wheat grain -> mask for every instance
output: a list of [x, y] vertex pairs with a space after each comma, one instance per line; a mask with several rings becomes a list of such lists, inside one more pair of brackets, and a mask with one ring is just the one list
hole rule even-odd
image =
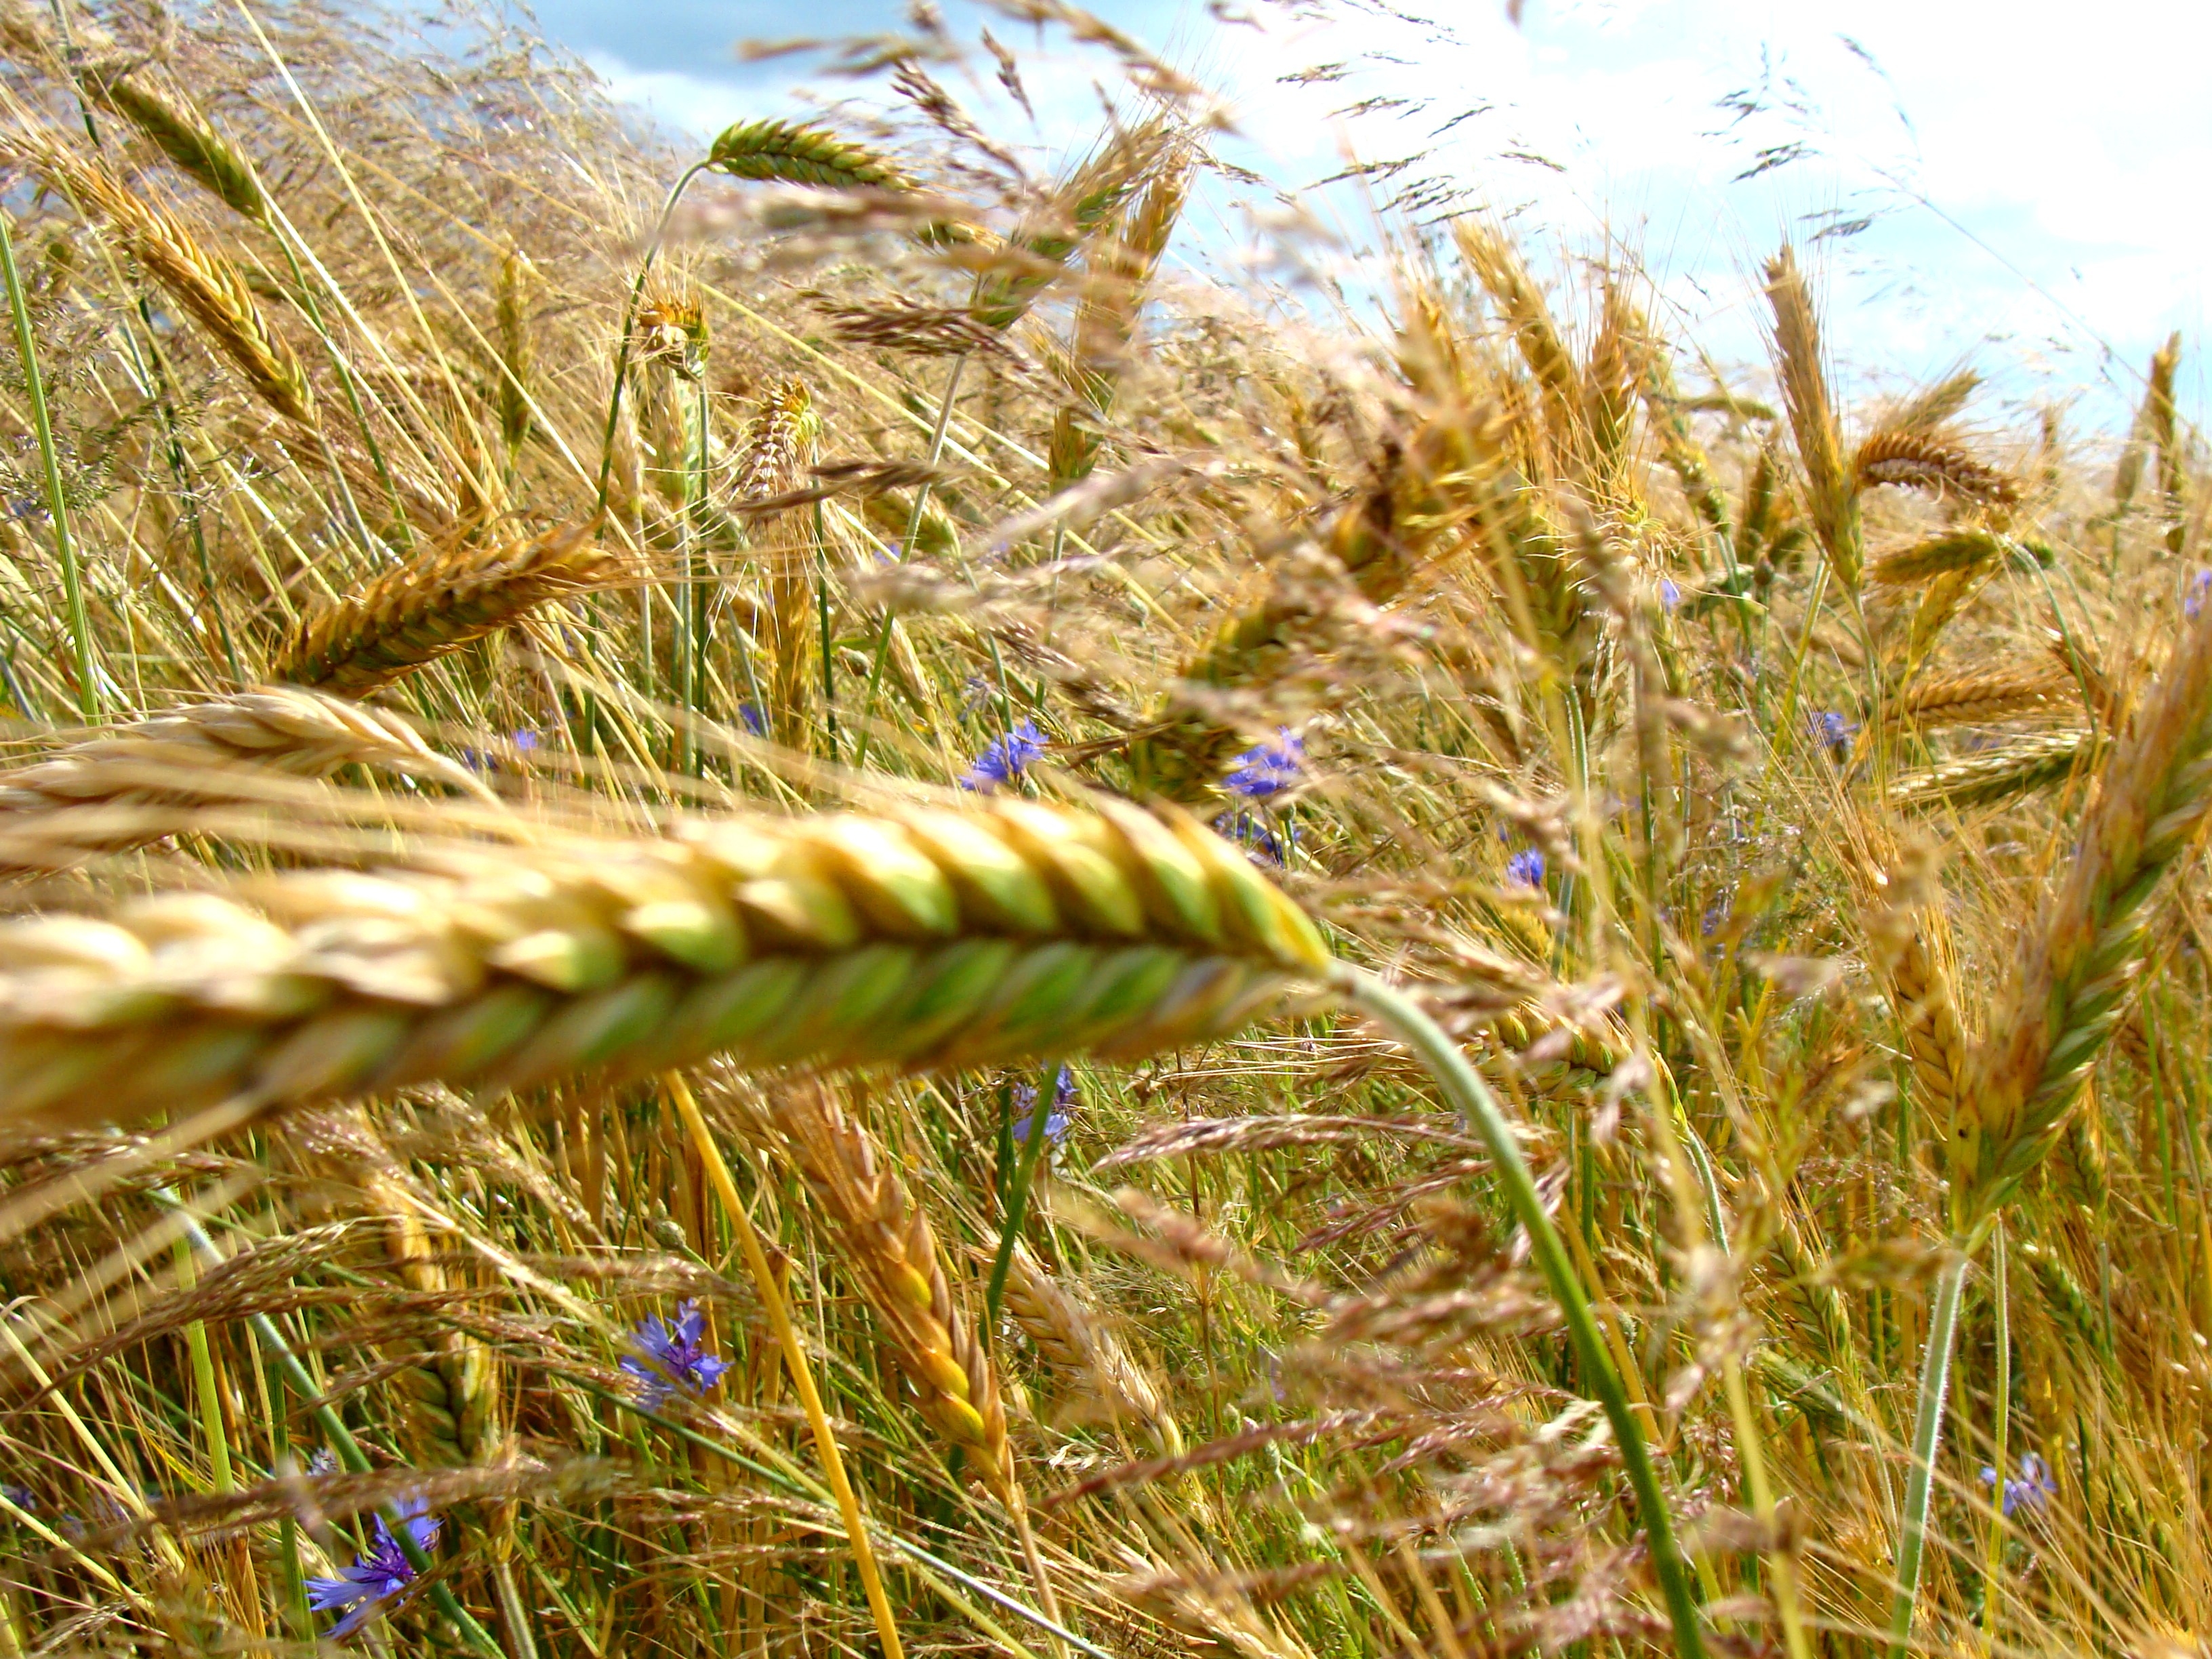
[[429, 550], [362, 589], [305, 617], [275, 657], [270, 673], [281, 680], [356, 695], [378, 688], [512, 624], [548, 600], [612, 585], [623, 574], [623, 562], [591, 540], [594, 525], [565, 527], [532, 538], [473, 544], [460, 542]]
[[1110, 802], [1085, 811], [1008, 800], [990, 810], [705, 821], [662, 842], [578, 842], [504, 849], [427, 844], [411, 870], [371, 876], [333, 870], [264, 878], [216, 893], [160, 895], [124, 906], [107, 921], [58, 914], [0, 926], [0, 1119], [28, 1114], [116, 1119], [252, 1092], [272, 1104], [426, 1081], [508, 1089], [580, 1073], [655, 1071], [723, 1050], [757, 1065], [956, 1066], [1061, 1054], [1143, 1054], [1234, 1028], [1270, 992], [1329, 960], [1314, 927], [1231, 847], [1188, 819], [1162, 820]]

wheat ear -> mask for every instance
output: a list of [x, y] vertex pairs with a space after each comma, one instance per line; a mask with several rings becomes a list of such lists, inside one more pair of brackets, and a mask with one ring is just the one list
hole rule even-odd
[[89, 853], [122, 850], [169, 833], [170, 823], [147, 824], [101, 809], [140, 805], [211, 806], [262, 799], [269, 773], [297, 778], [325, 778], [353, 763], [482, 794], [484, 787], [463, 767], [431, 750], [410, 726], [392, 714], [319, 692], [292, 687], [262, 687], [164, 713], [85, 738], [47, 759], [0, 775], [0, 835], [8, 840], [0, 868], [44, 867]]
[[2193, 844], [2212, 805], [2212, 613], [2188, 626], [2131, 730], [2111, 753], [2063, 885], [2049, 900], [1989, 1039], [1972, 1056], [1965, 1102], [1947, 1145], [1954, 1232], [1954, 1250], [1935, 1282], [1918, 1395], [1912, 1456], [1902, 1512], [1890, 1633], [1893, 1655], [1902, 1659], [1912, 1634], [1963, 1283], [1971, 1254], [1999, 1210], [2063, 1133], [2073, 1107], [2143, 964], [2147, 902], [2165, 875]]
[[1999, 721], [2050, 708], [2075, 689], [2075, 682], [2058, 665], [2045, 663], [1921, 680], [1903, 698], [1899, 712], [1902, 718], [1923, 729]]
[[912, 181], [892, 161], [823, 129], [769, 119], [734, 125], [723, 131], [711, 144], [707, 167], [736, 177], [759, 181], [776, 180], [832, 188], [910, 189]]
[[2095, 733], [2082, 730], [2069, 730], [2021, 738], [1996, 749], [1948, 762], [1898, 778], [1890, 791], [1893, 805], [1922, 809], [1946, 805], [1956, 809], [1994, 805], [2063, 782], [2100, 750]]
[[[816, 632], [809, 615], [814, 575], [803, 513], [787, 512], [775, 514], [753, 532], [764, 570], [771, 681], [767, 720], [774, 738], [788, 747], [800, 746], [813, 700]], [[741, 501], [759, 501], [790, 493], [804, 483], [819, 439], [820, 422], [804, 382], [786, 377], [767, 395], [748, 425], [738, 457], [736, 495]]]
[[257, 393], [283, 417], [308, 428], [315, 422], [314, 404], [304, 369], [296, 356], [264, 318], [242, 273], [231, 261], [204, 248], [175, 216], [136, 195], [99, 164], [42, 143], [30, 150], [28, 159], [82, 209], [102, 220], [148, 272], [197, 321]]
[[2146, 704], [2103, 767], [2096, 798], [2061, 889], [2048, 902], [1988, 1048], [1976, 1059], [1972, 1114], [1953, 1152], [1964, 1222], [1971, 1224], [2002, 1202], [2048, 1149], [2118, 1015], [2144, 956], [2144, 906], [2166, 872], [2188, 851], [2212, 805], [2212, 616], [2201, 616], [2187, 627]]
[[1823, 359], [1818, 319], [1808, 289], [1792, 249], [1785, 246], [1766, 265], [1767, 293], [1773, 316], [1773, 342], [1786, 410], [1805, 476], [1808, 515], [1836, 575], [1848, 591], [1858, 590], [1863, 565], [1856, 489], [1844, 456], [1842, 439]]
[[529, 538], [480, 544], [447, 544], [426, 551], [355, 592], [305, 617], [276, 656], [270, 670], [276, 679], [355, 695], [376, 689], [512, 624], [538, 605], [556, 598], [608, 586], [622, 575], [623, 562], [590, 540], [594, 526], [568, 526]]
[[2017, 545], [1990, 532], [1968, 529], [1933, 537], [1876, 559], [1868, 573], [1870, 580], [1879, 585], [1908, 586], [1924, 586], [1946, 574], [1979, 570]]
[[88, 73], [80, 82], [88, 96], [125, 118], [167, 156], [175, 166], [234, 210], [257, 222], [265, 222], [269, 205], [251, 164], [234, 146], [217, 134], [200, 113], [128, 71], [115, 74]]
[[1015, 1471], [995, 1370], [968, 1316], [956, 1304], [940, 1249], [925, 1212], [915, 1204], [868, 1133], [823, 1084], [803, 1083], [777, 1093], [771, 1109], [774, 1122], [818, 1207], [832, 1225], [849, 1270], [886, 1330], [900, 1365], [914, 1387], [921, 1413], [945, 1439], [963, 1450], [969, 1468], [993, 1493], [1012, 1501]]
[[1851, 466], [1858, 488], [1888, 485], [1913, 489], [1940, 496], [1954, 495], [1985, 507], [2008, 507], [2018, 505], [2025, 494], [2019, 479], [1977, 459], [1960, 444], [1943, 435], [1922, 429], [1885, 428], [1870, 434], [1859, 444]]
[[1183, 1450], [1182, 1435], [1155, 1382], [1083, 1301], [1075, 1287], [1045, 1268], [1025, 1243], [1016, 1241], [1006, 1287], [1006, 1309], [1048, 1366], [1092, 1385], [1115, 1415], [1133, 1418], [1145, 1425], [1160, 1455], [1177, 1457]]
[[1088, 1052], [1115, 1058], [1157, 1052], [1231, 1030], [1285, 981], [1316, 975], [1329, 959], [1314, 926], [1232, 847], [1186, 817], [1167, 822], [1110, 802], [1088, 811], [1009, 800], [978, 810], [701, 822], [665, 842], [556, 839], [509, 848], [422, 845], [410, 871], [374, 876], [335, 870], [285, 874], [126, 903], [107, 921], [58, 914], [0, 925], [0, 1121], [31, 1114], [106, 1121], [246, 1096], [272, 1105], [422, 1081], [508, 1089], [589, 1071], [654, 1071], [723, 1051], [756, 1065], [957, 1066]]

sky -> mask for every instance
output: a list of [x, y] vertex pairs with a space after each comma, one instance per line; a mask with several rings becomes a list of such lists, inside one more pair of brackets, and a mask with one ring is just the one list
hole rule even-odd
[[[2078, 429], [2124, 424], [2151, 350], [2175, 329], [2185, 334], [2185, 402], [2199, 408], [2212, 224], [2197, 195], [2212, 165], [2212, 101], [2202, 94], [2202, 65], [2212, 61], [2212, 7], [2133, 0], [1529, 0], [1516, 24], [1501, 0], [1094, 0], [1093, 9], [1214, 94], [1229, 125], [1219, 153], [1267, 181], [1215, 197], [1185, 258], [1221, 267], [1292, 200], [1338, 230], [1346, 259], [1373, 241], [1375, 206], [1421, 180], [1447, 181], [1455, 206], [1506, 215], [1555, 269], [1613, 247], [1638, 258], [1657, 289], [1656, 307], [1733, 371], [1759, 357], [1758, 265], [1786, 238], [1804, 247], [1827, 301], [1831, 354], [1854, 387], [1886, 392], [1970, 362], [1990, 375], [1994, 416], [2060, 402]], [[704, 136], [734, 120], [799, 109], [819, 57], [741, 62], [740, 40], [900, 32], [905, 1], [537, 0], [539, 24], [666, 125]], [[1024, 137], [1047, 167], [1094, 132], [1111, 58], [961, 0], [941, 0], [954, 32], [972, 41], [983, 21], [1023, 55], [1036, 123], [1000, 94], [982, 55], [971, 73], [939, 71], [994, 131]], [[1322, 186], [1353, 162], [1387, 165], [1419, 155], [1405, 170]], [[853, 96], [853, 84], [815, 79], [821, 97]]]

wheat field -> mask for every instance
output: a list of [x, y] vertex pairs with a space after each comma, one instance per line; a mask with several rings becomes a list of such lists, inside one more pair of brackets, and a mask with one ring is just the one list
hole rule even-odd
[[328, 0], [157, 9], [7, 2], [0, 77], [0, 1655], [467, 1651], [494, 1659], [695, 1655], [1485, 1659], [1510, 1655], [2203, 1654], [2212, 1625], [2212, 1208], [2203, 820], [2212, 807], [2212, 615], [2203, 447], [2175, 409], [2179, 336], [2149, 362], [2126, 430], [2009, 425], [1972, 371], [1881, 400], [1839, 379], [1815, 255], [1779, 246], [1748, 280], [1770, 359], [1719, 370], [1629, 255], [1562, 260], [1493, 219], [1377, 220], [1364, 313], [1195, 275], [1192, 208], [1222, 175], [1203, 90], [1116, 29], [1058, 0], [1007, 9], [1101, 54], [1115, 111], [1055, 176], [1037, 174], [963, 105], [946, 66], [965, 56], [1025, 102], [1021, 58], [916, 11], [912, 39], [848, 46], [887, 94], [877, 114], [734, 121], [703, 153], [653, 133], [512, 19], [453, 13], [434, 47]]

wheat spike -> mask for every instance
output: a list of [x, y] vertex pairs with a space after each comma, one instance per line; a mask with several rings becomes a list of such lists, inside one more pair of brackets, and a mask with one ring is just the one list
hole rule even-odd
[[1162, 1455], [1179, 1456], [1183, 1449], [1182, 1436], [1157, 1385], [1081, 1299], [1075, 1287], [1048, 1271], [1024, 1243], [1016, 1243], [1006, 1288], [1006, 1310], [1028, 1337], [1041, 1359], [1051, 1368], [1088, 1382], [1116, 1415], [1133, 1418], [1144, 1425]]
[[52, 867], [92, 852], [120, 850], [168, 833], [168, 829], [120, 822], [106, 809], [149, 805], [206, 806], [253, 801], [271, 772], [295, 778], [325, 778], [353, 763], [481, 793], [483, 787], [465, 768], [431, 750], [410, 726], [391, 714], [310, 690], [273, 686], [258, 688], [155, 715], [84, 739], [49, 757], [0, 775], [0, 833], [9, 839], [0, 868]]
[[477, 544], [451, 544], [429, 550], [352, 594], [305, 617], [270, 665], [273, 677], [285, 681], [356, 695], [387, 684], [441, 657], [511, 625], [532, 609], [551, 599], [611, 584], [624, 568], [618, 556], [591, 543], [593, 525], [562, 528], [533, 538]]
[[[447, 1331], [393, 1379], [407, 1402], [407, 1419], [417, 1461], [434, 1467], [459, 1467], [494, 1461], [502, 1441], [489, 1355], [482, 1343], [458, 1331]], [[366, 1176], [361, 1184], [371, 1211], [383, 1219], [386, 1255], [410, 1291], [433, 1294], [449, 1290], [449, 1280], [416, 1208], [396, 1175], [379, 1170]]]
[[510, 250], [501, 262], [495, 293], [494, 343], [499, 381], [493, 401], [510, 463], [528, 439], [532, 425], [532, 391], [534, 356], [529, 307], [538, 276], [533, 265], [520, 250]]
[[1918, 489], [1940, 496], [1955, 495], [1985, 507], [2008, 507], [2018, 505], [2025, 493], [2018, 478], [1976, 459], [1962, 445], [1941, 434], [1923, 430], [1888, 428], [1872, 433], [1859, 445], [1852, 465], [1858, 488], [1887, 485]]
[[2174, 389], [2181, 349], [2181, 335], [2177, 330], [2153, 356], [2141, 422], [2156, 452], [2161, 514], [2167, 525], [2163, 543], [2169, 554], [2179, 554], [2183, 549], [2185, 532], [2185, 458], [2179, 442]]
[[1773, 316], [1773, 338], [1784, 401], [1806, 480], [1808, 509], [1816, 533], [1837, 576], [1848, 591], [1860, 587], [1863, 564], [1856, 489], [1844, 458], [1843, 445], [1823, 358], [1818, 319], [1806, 282], [1796, 262], [1794, 250], [1785, 246], [1766, 265], [1767, 293]]
[[241, 881], [220, 892], [161, 895], [125, 904], [107, 921], [59, 914], [0, 925], [0, 1121], [30, 1114], [113, 1120], [246, 1094], [271, 1105], [418, 1082], [513, 1089], [583, 1072], [654, 1072], [722, 1051], [755, 1065], [952, 1066], [1091, 1052], [1110, 1057], [1157, 1052], [1231, 1030], [1285, 981], [1322, 971], [1330, 958], [1314, 926], [1231, 845], [1187, 817], [1159, 818], [1110, 801], [1085, 811], [1008, 799], [983, 809], [696, 822], [667, 842], [548, 839], [528, 847], [420, 846], [410, 869], [375, 875], [328, 869]]
[[1979, 571], [2016, 546], [2007, 538], [1984, 531], [1966, 529], [1936, 536], [1877, 559], [1869, 571], [1870, 580], [1879, 585], [1899, 586], [1923, 586], [1947, 574]]
[[[816, 634], [810, 614], [815, 571], [803, 514], [790, 511], [775, 515], [753, 532], [766, 570], [768, 641], [772, 677], [767, 715], [771, 736], [787, 747], [800, 747], [813, 700]], [[805, 481], [822, 428], [805, 382], [787, 376], [771, 390], [748, 425], [738, 463], [736, 495], [740, 501], [759, 501], [793, 493]]]
[[2212, 804], [2212, 617], [2200, 616], [2184, 634], [2132, 729], [2112, 751], [2063, 886], [2046, 905], [1989, 1046], [1976, 1060], [1972, 1117], [1963, 1123], [1953, 1158], [1962, 1214], [1972, 1220], [2001, 1203], [2049, 1149], [2121, 1009], [2143, 957], [2143, 907], [2167, 869], [2190, 848]]
[[269, 206], [251, 164], [196, 112], [128, 71], [112, 75], [87, 73], [79, 82], [94, 100], [131, 122], [183, 172], [236, 212], [259, 223], [265, 221]]
[[28, 159], [80, 208], [101, 218], [144, 268], [203, 327], [254, 390], [281, 416], [304, 427], [315, 421], [314, 404], [304, 369], [291, 349], [268, 324], [242, 275], [230, 261], [202, 247], [176, 216], [131, 192], [102, 165], [41, 143], [28, 149]]
[[1012, 328], [1065, 269], [1071, 258], [1121, 213], [1126, 202], [1151, 178], [1174, 145], [1173, 130], [1164, 118], [1155, 118], [1116, 132], [1059, 188], [1053, 199], [1017, 229], [981, 278], [969, 310], [987, 329], [1001, 332]]
[[1896, 805], [1911, 807], [1950, 806], [1962, 808], [1997, 804], [2061, 782], [2097, 752], [2097, 741], [2093, 732], [2071, 730], [2020, 738], [1997, 748], [1900, 776], [1893, 785], [1891, 799]]
[[1967, 1066], [1967, 1046], [1959, 1020], [1948, 966], [1931, 950], [1923, 926], [1904, 927], [1888, 962], [1890, 1003], [1905, 1036], [1920, 1104], [1945, 1128], [1955, 1121], [1962, 1103]]
[[1012, 1500], [1015, 1469], [995, 1371], [966, 1314], [956, 1304], [941, 1251], [927, 1218], [881, 1155], [872, 1136], [852, 1118], [826, 1085], [803, 1084], [777, 1093], [772, 1103], [773, 1120], [817, 1205], [831, 1224], [848, 1267], [889, 1334], [902, 1369], [913, 1384], [922, 1414], [947, 1440], [963, 1449], [969, 1468], [994, 1493]]
[[2036, 664], [1922, 680], [1906, 694], [1899, 710], [1901, 717], [1924, 729], [2005, 720], [2052, 707], [2076, 688], [2073, 678], [2055, 665]]
[[833, 188], [910, 189], [912, 181], [893, 162], [822, 129], [771, 119], [732, 125], [720, 134], [710, 147], [708, 166], [732, 176], [754, 180], [775, 180]]

